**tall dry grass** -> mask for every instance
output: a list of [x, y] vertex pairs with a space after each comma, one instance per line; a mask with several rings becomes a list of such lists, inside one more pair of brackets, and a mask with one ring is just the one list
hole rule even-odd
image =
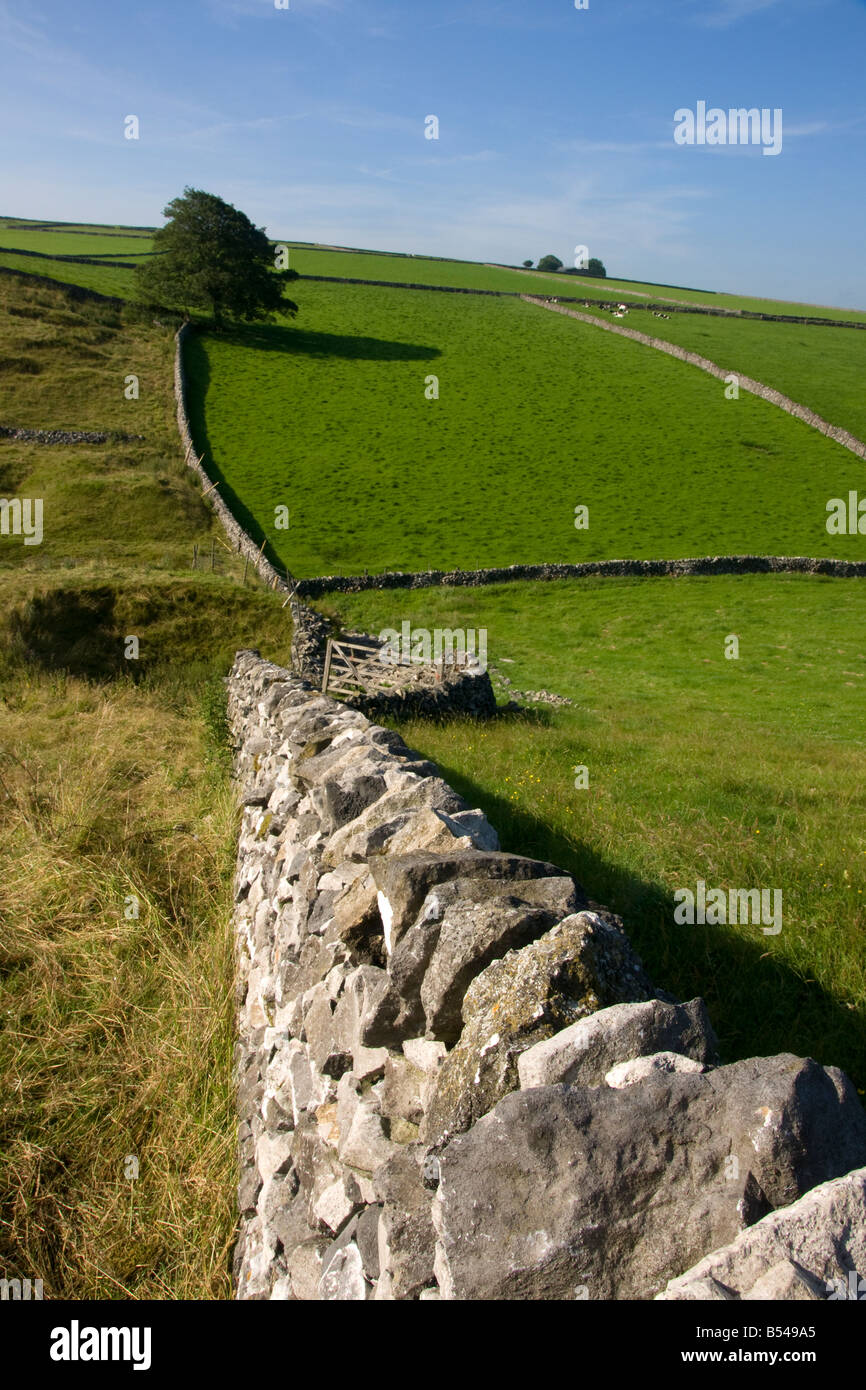
[[234, 1205], [234, 1118], [231, 1073], [233, 1030], [229, 920], [234, 818], [219, 725], [219, 695], [172, 696], [124, 682], [98, 686], [60, 675], [29, 675], [6, 683], [0, 729], [0, 1071], [4, 1097], [0, 1119], [0, 1273], [43, 1279], [46, 1298], [218, 1298], [228, 1296]]

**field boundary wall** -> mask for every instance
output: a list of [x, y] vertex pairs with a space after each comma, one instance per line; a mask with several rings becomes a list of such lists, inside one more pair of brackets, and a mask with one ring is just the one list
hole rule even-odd
[[696, 367], [725, 382], [733, 375], [741, 388], [783, 410], [862, 458], [866, 458], [866, 444], [841, 427], [832, 425], [809, 408], [796, 402], [782, 393], [743, 374], [721, 368], [709, 359], [668, 341], [592, 317], [536, 297], [522, 296], [525, 301], [548, 310], [566, 315], [579, 321], [648, 346]]
[[[293, 1301], [566, 1300], [750, 1297], [827, 1298], [826, 1281], [866, 1267], [866, 1117], [852, 1082], [839, 1070], [787, 1054], [719, 1065], [717, 1042], [702, 999], [681, 1002], [652, 985], [617, 916], [590, 900], [570, 875], [553, 865], [501, 850], [490, 822], [399, 737], [249, 651], [238, 653], [227, 685], [241, 807], [234, 918], [237, 975], [238, 1234], [233, 1273], [237, 1299]], [[706, 1258], [720, 1270], [726, 1293], [699, 1273]]]

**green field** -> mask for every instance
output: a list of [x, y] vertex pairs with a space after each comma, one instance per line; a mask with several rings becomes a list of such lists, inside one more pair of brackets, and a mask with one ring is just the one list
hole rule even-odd
[[[748, 376], [776, 388], [794, 400], [812, 409], [828, 422], [847, 429], [862, 440], [866, 438], [866, 394], [862, 388], [866, 369], [866, 331], [818, 326], [805, 326], [672, 313], [666, 320], [658, 320], [649, 311], [631, 308], [628, 316], [616, 325], [674, 343], [706, 357], [727, 371]], [[612, 322], [609, 314], [602, 310], [571, 306], [606, 323]]]
[[696, 304], [704, 304], [723, 309], [847, 319], [866, 322], [866, 312], [771, 300], [637, 282], [538, 272], [473, 262], [435, 260], [421, 256], [409, 257], [362, 251], [343, 251], [285, 242], [290, 248], [290, 265], [302, 275], [318, 275], [483, 289], [558, 296], [626, 299], [639, 296]]
[[[435, 760], [472, 805], [483, 806], [506, 848], [568, 866], [593, 898], [616, 909], [656, 981], [682, 997], [705, 996], [727, 1060], [785, 1050], [843, 1067], [866, 1088], [866, 791], [866, 593], [861, 582], [780, 575], [743, 577], [576, 581], [335, 596], [317, 606], [340, 617], [348, 629], [377, 633], [387, 627], [486, 629], [490, 663], [520, 690], [546, 689], [574, 700], [572, 709], [537, 707], [487, 723], [404, 721], [399, 726], [408, 743]], [[765, 937], [758, 926], [677, 926], [673, 919], [673, 892], [700, 879], [712, 887], [773, 887], [783, 891], [783, 930]], [[739, 636], [739, 660], [724, 659], [727, 635]], [[589, 768], [589, 789], [574, 789], [576, 766]]]
[[[643, 282], [546, 274], [498, 265], [358, 250], [345, 250], [289, 241], [291, 266], [302, 275], [320, 275], [559, 296], [622, 299], [638, 304], [642, 296], [734, 310], [826, 317], [866, 322], [866, 311], [765, 299]], [[0, 246], [56, 255], [110, 256], [115, 259], [140, 259], [152, 249], [152, 238], [149, 229], [45, 223], [12, 218], [0, 218]], [[69, 276], [72, 283], [86, 284], [89, 289], [99, 286]]]
[[75, 232], [47, 231], [27, 231], [15, 230], [0, 222], [0, 243], [3, 247], [33, 251], [48, 255], [101, 256], [115, 256], [119, 258], [129, 254], [138, 254], [151, 250], [150, 238], [138, 237], [106, 236], [97, 234], [89, 235]]
[[96, 266], [52, 259], [41, 259], [8, 253], [0, 253], [0, 266], [19, 271], [31, 276], [36, 275], [67, 284], [77, 285], [109, 296], [132, 298], [132, 271], [115, 267], [110, 264]]
[[[223, 494], [256, 537], [266, 536], [276, 557], [298, 575], [389, 569], [443, 568], [624, 558], [665, 558], [728, 553], [866, 557], [866, 538], [829, 536], [825, 503], [859, 483], [863, 465], [855, 456], [767, 403], [745, 394], [735, 403], [725, 399], [723, 385], [697, 369], [641, 346], [522, 303], [310, 283], [297, 288], [302, 310], [294, 324], [257, 327], [193, 338], [187, 350], [194, 430], [212, 475], [224, 481]], [[290, 507], [291, 530], [274, 529], [275, 507]], [[575, 530], [574, 507], [589, 506], [589, 530]], [[425, 399], [425, 381], [438, 375], [440, 399]]]

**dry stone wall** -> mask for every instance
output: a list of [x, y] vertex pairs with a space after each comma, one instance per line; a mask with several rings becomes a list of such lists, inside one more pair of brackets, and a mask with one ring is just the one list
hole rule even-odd
[[[204, 469], [196, 454], [187, 407], [187, 390], [183, 351], [184, 342], [196, 326], [186, 322], [176, 333], [174, 381], [178, 429], [186, 461], [200, 479], [209, 501], [234, 549], [250, 561], [268, 587], [287, 594], [291, 602], [292, 634], [292, 670], [319, 685], [322, 681], [330, 625], [322, 616], [299, 601], [300, 585], [290, 574], [281, 575], [235, 518]], [[443, 671], [432, 666], [415, 667], [410, 671], [411, 680], [400, 683], [398, 689], [361, 693], [352, 703], [374, 715], [414, 712], [431, 716], [459, 712], [482, 716], [489, 715], [495, 710], [495, 697], [487, 671], [457, 670]], [[403, 672], [398, 666], [392, 686]]]
[[242, 814], [235, 895], [238, 1001], [239, 1225], [235, 1267], [237, 1298], [311, 1301], [751, 1297], [767, 1278], [784, 1298], [828, 1297], [826, 1280], [845, 1281], [861, 1256], [866, 1197], [866, 1115], [843, 1073], [790, 1055], [719, 1065], [716, 1040], [701, 999], [681, 1003], [653, 985], [617, 919], [557, 866], [501, 851], [494, 828], [398, 737], [251, 652], [241, 652], [227, 682]]
[[144, 436], [126, 434], [119, 432], [107, 432], [33, 429], [13, 426], [0, 426], [0, 438], [14, 441], [29, 442], [47, 445], [101, 444], [108, 442], [117, 443], [143, 441]]
[[328, 624], [321, 616], [297, 601], [297, 586], [292, 578], [281, 576], [264, 554], [264, 548], [256, 545], [234, 516], [205, 471], [196, 453], [187, 407], [187, 387], [183, 353], [184, 343], [196, 326], [189, 322], [183, 324], [176, 334], [174, 377], [177, 425], [186, 461], [199, 478], [212, 506], [233, 548], [250, 562], [268, 587], [288, 595], [292, 601], [292, 663], [294, 671], [321, 680], [328, 634]]
[[189, 322], [183, 324], [176, 334], [174, 381], [178, 429], [186, 461], [197, 475], [208, 494], [208, 498], [235, 550], [249, 560], [268, 587], [288, 593], [291, 588], [234, 517], [230, 509], [219, 494], [219, 485], [214, 486], [201, 464], [196, 453], [187, 408], [187, 388], [183, 352], [184, 341], [197, 329]]
[[702, 557], [670, 560], [619, 560], [516, 565], [472, 570], [403, 572], [347, 576], [329, 576], [299, 580], [297, 592], [312, 599], [332, 592], [357, 592], [376, 589], [414, 589], [443, 586], [472, 587], [514, 581], [550, 581], [570, 578], [635, 576], [645, 578], [667, 576], [779, 573], [819, 574], [840, 578], [866, 578], [866, 561], [847, 561], [827, 558], [748, 556]]
[[95, 266], [100, 268], [105, 267], [134, 270], [138, 267], [136, 262], [126, 262], [105, 257], [97, 257], [73, 254], [45, 253], [17, 248], [0, 246], [0, 254], [7, 254], [31, 258]]
[[[595, 327], [641, 343], [697, 367], [722, 381], [726, 381], [730, 373], [708, 359], [665, 340], [601, 320], [540, 298], [524, 295], [525, 302], [568, 316]], [[861, 457], [866, 459], [866, 444], [842, 428], [828, 423], [807, 407], [797, 403], [780, 392], [740, 373], [735, 373], [739, 387], [780, 408]]]
[[[696, 315], [742, 318], [794, 324], [866, 329], [866, 322], [810, 316], [783, 315], [737, 309], [727, 309], [701, 304], [690, 304], [670, 299], [652, 300], [650, 296], [637, 291], [620, 291], [639, 298], [643, 302], [628, 307]], [[523, 298], [529, 302], [546, 303], [550, 301], [512, 291], [438, 285], [414, 282], [375, 280], [364, 278], [304, 274], [301, 278], [305, 280], [397, 289], [493, 297]], [[607, 298], [589, 298], [583, 295], [559, 295], [556, 302], [590, 305], [606, 309], [612, 307], [616, 292], [612, 290]]]

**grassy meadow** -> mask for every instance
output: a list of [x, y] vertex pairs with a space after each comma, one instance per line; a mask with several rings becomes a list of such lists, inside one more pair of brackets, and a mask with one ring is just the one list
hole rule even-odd
[[[524, 268], [366, 250], [354, 250], [285, 241], [290, 250], [290, 264], [302, 275], [319, 275], [501, 291], [630, 300], [637, 306], [643, 297], [738, 310], [866, 321], [866, 311], [774, 300], [647, 282], [542, 273]], [[0, 247], [36, 251], [46, 255], [81, 255], [140, 260], [152, 250], [151, 229], [90, 226], [32, 222], [20, 219], [0, 218]], [[0, 254], [0, 263], [7, 264], [6, 257]], [[71, 276], [72, 283], [85, 283]], [[104, 293], [121, 293], [113, 289]]]
[[[569, 581], [335, 596], [317, 605], [355, 630], [413, 627], [487, 629], [489, 663], [520, 691], [550, 690], [574, 701], [567, 709], [532, 704], [487, 724], [409, 720], [398, 723], [408, 743], [436, 761], [471, 804], [483, 806], [507, 848], [569, 867], [592, 898], [617, 910], [656, 982], [683, 998], [705, 997], [727, 1061], [786, 1050], [845, 1068], [866, 1089], [866, 652], [866, 601], [861, 582], [794, 576]], [[674, 924], [674, 891], [702, 880], [710, 887], [778, 887], [783, 893], [783, 931], [766, 937], [757, 925], [683, 926]], [[724, 658], [727, 635], [739, 636], [739, 660]], [[589, 788], [576, 790], [574, 768], [588, 767]]]
[[[0, 251], [0, 306], [0, 426], [107, 432], [106, 444], [49, 446], [0, 438], [0, 495], [43, 498], [44, 543], [0, 537], [0, 1055], [0, 1267], [8, 1277], [43, 1277], [50, 1298], [229, 1298], [235, 1198], [231, 889], [236, 829], [221, 679], [239, 646], [289, 662], [290, 614], [233, 556], [179, 451], [172, 392], [173, 332], [122, 306], [77, 300], [33, 274], [132, 299], [133, 273], [109, 264], [150, 250], [148, 229], [73, 227], [0, 218], [0, 246], [46, 252], [45, 260]], [[529, 703], [486, 724], [403, 720], [401, 730], [498, 829], [503, 846], [569, 867], [593, 898], [618, 911], [658, 986], [707, 1001], [727, 1059], [787, 1050], [845, 1068], [866, 1091], [866, 734], [863, 721], [866, 647], [862, 582], [783, 576], [596, 580], [332, 596], [318, 606], [351, 628], [486, 627], [494, 679], [570, 697], [568, 708]], [[195, 335], [186, 349], [194, 430], [207, 467], [245, 527], [298, 575], [739, 552], [866, 558], [866, 538], [827, 535], [825, 502], [860, 484], [863, 462], [777, 409], [746, 394], [727, 402], [722, 384], [669, 357], [515, 300], [300, 282], [298, 319]], [[852, 331], [634, 313], [625, 321], [771, 384], [864, 438], [861, 335]], [[621, 291], [617, 284], [476, 265], [293, 246], [292, 265], [302, 272], [571, 294]], [[702, 878], [710, 886], [783, 890], [783, 932], [769, 938], [756, 926], [675, 926], [672, 894]], [[106, 260], [94, 267], [51, 258], [72, 253]], [[574, 507], [589, 506], [590, 529], [574, 529]], [[275, 507], [290, 507], [290, 530], [275, 529]], [[630, 286], [683, 299], [701, 292]], [[128, 375], [139, 377], [139, 399], [124, 398]], [[739, 660], [724, 657], [729, 634], [739, 637]], [[128, 636], [139, 637], [139, 659], [124, 656]], [[588, 768], [589, 788], [575, 788], [575, 767]]]
[[[230, 916], [237, 819], [230, 779], [222, 678], [239, 646], [257, 646], [278, 661], [289, 658], [290, 624], [279, 600], [242, 575], [181, 456], [173, 415], [171, 331], [123, 320], [112, 305], [70, 299], [63, 291], [12, 276], [0, 279], [0, 335], [3, 345], [3, 425], [109, 431], [105, 445], [52, 446], [0, 439], [0, 496], [44, 497], [43, 545], [27, 547], [15, 536], [0, 539], [0, 915], [0, 1263], [6, 1277], [43, 1278], [47, 1298], [228, 1298], [234, 1234], [235, 1108], [231, 1071], [234, 1018]], [[127, 373], [140, 375], [140, 400], [123, 399]], [[127, 636], [140, 639], [138, 660], [125, 659]], [[191, 569], [195, 546], [215, 568]]]
[[[651, 335], [705, 356], [726, 370], [748, 376], [771, 386], [813, 410], [830, 423], [845, 428], [862, 440], [866, 438], [866, 393], [862, 390], [866, 367], [866, 332], [852, 329], [770, 323], [753, 320], [672, 314], [665, 321], [654, 318], [651, 312], [633, 306], [621, 326]], [[609, 323], [611, 317], [604, 310], [575, 308]], [[851, 460], [852, 469], [861, 467], [855, 458]]]
[[[276, 558], [298, 575], [628, 558], [668, 558], [736, 552], [866, 558], [866, 538], [828, 535], [826, 502], [856, 484], [861, 465], [850, 453], [773, 406], [744, 393], [736, 403], [725, 399], [723, 383], [664, 355], [522, 302], [419, 294], [409, 291], [300, 282], [298, 320], [195, 337], [187, 348], [194, 435], [206, 455], [206, 466], [253, 535], [266, 538]], [[290, 530], [275, 530], [275, 507], [290, 508]], [[589, 506], [589, 529], [575, 530], [576, 505]], [[439, 378], [439, 400], [425, 398], [429, 376]]]
[[35, 258], [18, 254], [0, 252], [0, 267], [20, 272], [28, 276], [36, 275], [65, 284], [69, 284], [95, 291], [100, 294], [120, 298], [131, 298], [132, 271], [112, 265], [109, 260], [103, 265], [93, 265], [47, 258]]
[[302, 275], [320, 275], [516, 292], [599, 298], [649, 297], [691, 304], [702, 304], [722, 309], [846, 319], [866, 322], [866, 312], [839, 307], [833, 308], [644, 282], [543, 273], [528, 269], [459, 261], [443, 261], [417, 256], [390, 255], [378, 252], [346, 250], [284, 242], [290, 249], [290, 265]]
[[12, 218], [0, 219], [0, 246], [37, 252], [46, 255], [107, 256], [120, 259], [149, 252], [152, 247], [152, 233], [144, 230], [92, 227], [70, 227], [54, 224], [26, 223]]

